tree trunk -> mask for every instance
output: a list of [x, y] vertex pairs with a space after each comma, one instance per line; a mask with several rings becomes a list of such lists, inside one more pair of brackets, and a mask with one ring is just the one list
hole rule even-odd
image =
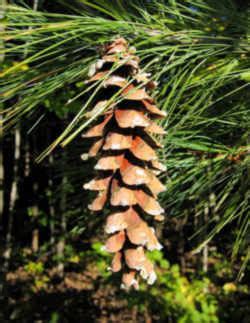
[[20, 156], [20, 147], [21, 139], [19, 126], [15, 131], [15, 141], [14, 162], [14, 166], [13, 179], [10, 194], [9, 212], [9, 216], [7, 226], [6, 240], [5, 249], [3, 255], [4, 261], [3, 266], [3, 270], [4, 274], [8, 272], [10, 259], [11, 258], [12, 248], [12, 231], [14, 216], [14, 211], [15, 205], [17, 198], [18, 193], [17, 189], [18, 173], [18, 163]]
[[49, 209], [50, 219], [49, 223], [50, 231], [50, 243], [52, 250], [54, 250], [55, 238], [55, 214], [56, 214], [55, 210], [53, 194], [54, 188], [52, 176], [53, 169], [53, 165], [54, 159], [52, 154], [50, 154], [49, 157], [49, 178], [48, 182], [49, 188], [49, 198], [48, 196], [49, 202]]
[[64, 273], [64, 260], [63, 260], [65, 245], [65, 238], [67, 222], [66, 219], [66, 213], [65, 215], [67, 204], [67, 187], [68, 181], [67, 176], [65, 171], [66, 161], [66, 155], [64, 151], [62, 154], [62, 169], [63, 175], [61, 187], [60, 211], [60, 217], [61, 215], [60, 224], [60, 238], [57, 244], [57, 254], [59, 261], [57, 269], [57, 272], [60, 277], [62, 277]]
[[14, 163], [14, 172], [11, 190], [10, 194], [9, 215], [7, 230], [6, 239], [6, 246], [4, 254], [4, 258], [5, 260], [4, 265], [4, 269], [8, 270], [9, 264], [9, 260], [11, 256], [12, 249], [11, 245], [12, 235], [12, 228], [14, 216], [14, 209], [17, 198], [17, 194], [18, 194], [17, 190], [18, 172], [18, 163], [20, 156], [20, 143], [21, 141], [20, 130], [18, 127], [15, 131], [15, 142]]
[[34, 204], [32, 208], [32, 216], [34, 224], [34, 227], [32, 231], [32, 237], [31, 248], [33, 253], [34, 253], [38, 252], [39, 248], [39, 230], [38, 223], [39, 209], [37, 203], [38, 185], [37, 183], [34, 183], [33, 187], [34, 197]]

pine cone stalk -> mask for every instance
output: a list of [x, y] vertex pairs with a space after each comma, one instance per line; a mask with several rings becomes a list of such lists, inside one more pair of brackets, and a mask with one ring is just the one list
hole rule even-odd
[[[94, 110], [108, 106], [98, 123], [87, 131], [82, 137], [91, 138], [94, 142], [89, 151], [88, 155], [97, 159], [96, 169], [98, 174], [96, 178], [85, 184], [83, 188], [99, 192], [97, 196], [88, 207], [93, 211], [102, 211], [105, 205], [112, 211], [106, 220], [105, 232], [110, 235], [105, 245], [105, 250], [114, 254], [110, 270], [114, 272], [122, 272], [122, 285], [125, 289], [138, 288], [138, 280], [140, 276], [150, 284], [154, 283], [156, 276], [153, 263], [146, 256], [145, 251], [163, 248], [156, 237], [154, 229], [147, 224], [143, 217], [151, 216], [155, 220], [159, 221], [163, 219], [164, 210], [157, 201], [157, 195], [166, 189], [156, 176], [165, 169], [157, 159], [156, 149], [161, 146], [153, 135], [164, 135], [165, 131], [152, 120], [164, 117], [165, 113], [157, 108], [152, 97], [147, 93], [156, 86], [154, 82], [150, 81], [147, 74], [142, 72], [139, 67], [139, 58], [134, 54], [135, 50], [128, 47], [126, 40], [119, 38], [105, 48], [104, 54], [90, 70], [90, 78], [87, 83], [100, 82], [102, 87], [101, 98], [95, 106]], [[111, 103], [115, 93], [116, 100]]]

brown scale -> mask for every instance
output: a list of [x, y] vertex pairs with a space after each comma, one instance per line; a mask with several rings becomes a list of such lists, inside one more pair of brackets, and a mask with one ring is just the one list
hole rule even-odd
[[[95, 168], [98, 172], [98, 176], [84, 185], [84, 188], [98, 192], [97, 196], [89, 206], [91, 211], [102, 211], [106, 205], [110, 208], [111, 212], [106, 221], [105, 232], [110, 235], [105, 244], [105, 250], [114, 254], [110, 269], [114, 272], [122, 272], [122, 287], [128, 289], [132, 287], [138, 289], [138, 280], [140, 276], [150, 284], [154, 283], [156, 277], [154, 266], [146, 256], [145, 250], [154, 250], [162, 247], [156, 237], [154, 229], [147, 224], [142, 217], [144, 213], [150, 215], [157, 221], [162, 221], [164, 211], [157, 200], [157, 195], [163, 191], [165, 187], [156, 176], [166, 168], [157, 160], [156, 148], [162, 145], [151, 136], [153, 135], [162, 135], [166, 132], [152, 120], [165, 117], [165, 113], [157, 108], [152, 97], [147, 92], [156, 86], [148, 78], [148, 74], [141, 72], [139, 68], [139, 59], [129, 47], [127, 43], [123, 38], [119, 38], [105, 48], [103, 57], [90, 69], [90, 79], [85, 83], [102, 82], [102, 95], [96, 106], [105, 107], [113, 94], [119, 92], [117, 103], [110, 105], [103, 114], [99, 121], [82, 136], [86, 138], [91, 138], [95, 140], [88, 153], [90, 157], [97, 157]], [[115, 68], [113, 72], [109, 72], [111, 68]]]

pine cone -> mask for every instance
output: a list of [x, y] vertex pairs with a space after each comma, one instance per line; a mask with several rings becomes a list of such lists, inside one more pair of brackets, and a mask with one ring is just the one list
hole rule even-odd
[[[155, 87], [155, 83], [148, 79], [148, 74], [141, 72], [139, 68], [139, 59], [129, 47], [125, 39], [119, 38], [105, 48], [104, 56], [90, 69], [90, 78], [86, 83], [99, 82], [102, 88], [101, 99], [94, 107], [94, 111], [103, 110], [102, 118], [96, 125], [89, 129], [83, 137], [96, 139], [89, 151], [89, 156], [99, 158], [95, 168], [99, 174], [96, 178], [85, 184], [83, 188], [99, 192], [97, 196], [89, 206], [91, 211], [102, 211], [105, 205], [110, 208], [112, 214], [107, 217], [105, 229], [107, 234], [111, 234], [105, 245], [105, 250], [114, 254], [111, 269], [114, 273], [122, 270], [122, 287], [127, 289], [131, 287], [138, 288], [138, 280], [139, 275], [146, 280], [149, 284], [153, 284], [156, 278], [153, 264], [146, 258], [145, 249], [152, 250], [162, 248], [155, 235], [155, 231], [140, 216], [147, 214], [153, 216], [155, 220], [162, 221], [164, 212], [157, 200], [157, 195], [165, 189], [164, 185], [155, 176], [166, 168], [157, 160], [156, 148], [161, 146], [152, 135], [157, 134], [161, 135], [166, 132], [151, 119], [163, 118], [166, 114], [158, 109], [147, 91]], [[114, 93], [116, 98], [114, 102]]]

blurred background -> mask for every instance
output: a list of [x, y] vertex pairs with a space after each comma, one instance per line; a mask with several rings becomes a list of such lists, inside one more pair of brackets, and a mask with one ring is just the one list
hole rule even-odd
[[[11, 1], [0, 0], [0, 7], [0, 105], [1, 109], [0, 202], [0, 254], [1, 258], [0, 295], [0, 322], [169, 322], [191, 323], [208, 322], [250, 322], [249, 290], [250, 224], [249, 199], [249, 107], [250, 100], [249, 1], [216, 0], [114, 1], [57, 0]], [[86, 208], [92, 198], [90, 193], [81, 188], [93, 175], [93, 160], [81, 160], [80, 156], [88, 151], [89, 144], [79, 135], [88, 124], [89, 117], [82, 108], [92, 93], [85, 83], [89, 67], [99, 56], [101, 46], [118, 36], [124, 36], [136, 49], [142, 65], [159, 84], [153, 94], [160, 108], [168, 113], [161, 125], [168, 131], [159, 154], [167, 169], [160, 179], [166, 184], [166, 191], [160, 195], [160, 201], [166, 212], [166, 220], [156, 228], [164, 250], [150, 253], [150, 257], [156, 263], [158, 280], [152, 287], [141, 284], [139, 291], [126, 292], [120, 289], [119, 275], [111, 275], [108, 269], [111, 257], [100, 248], [105, 239], [103, 225], [108, 210], [95, 215]]]

